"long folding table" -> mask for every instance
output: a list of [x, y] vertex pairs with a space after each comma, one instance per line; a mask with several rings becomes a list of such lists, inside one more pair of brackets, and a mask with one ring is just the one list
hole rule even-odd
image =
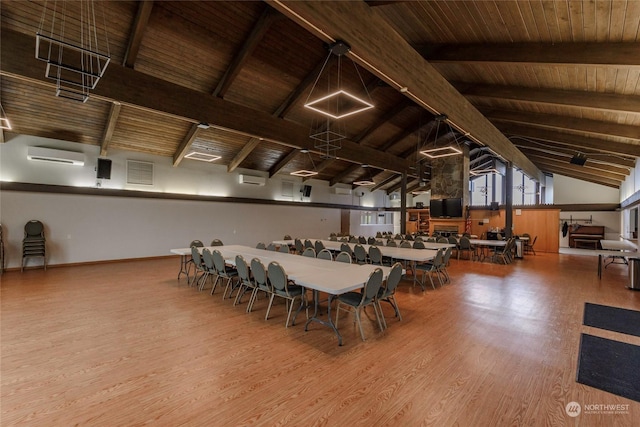
[[[440, 248], [455, 247], [455, 244], [435, 243], [430, 244], [435, 245], [425, 249], [404, 248], [384, 246], [377, 246], [380, 250], [382, 255], [396, 260], [407, 261], [411, 263], [411, 268], [413, 275], [413, 282], [416, 283], [417, 279], [415, 272], [415, 267], [417, 263], [424, 263], [433, 260], [437, 253], [436, 249]], [[358, 243], [352, 243], [317, 239], [322, 242], [325, 248], [331, 251], [340, 251], [342, 243], [347, 243], [352, 250]], [[290, 245], [295, 241], [291, 240], [278, 240], [271, 242], [276, 245]], [[361, 244], [367, 253], [371, 245], [367, 244]], [[307, 239], [315, 243], [316, 239]], [[426, 289], [421, 284], [422, 290]]]
[[[284, 269], [287, 276], [297, 284], [313, 291], [314, 300], [314, 314], [307, 321], [305, 325], [306, 332], [310, 323], [317, 322], [331, 328], [337, 336], [340, 346], [343, 342], [342, 337], [331, 318], [331, 301], [329, 301], [328, 314], [328, 320], [324, 320], [319, 317], [320, 314], [318, 292], [324, 292], [330, 295], [330, 299], [341, 294], [362, 288], [368, 279], [370, 274], [377, 268], [381, 268], [385, 279], [392, 268], [368, 264], [362, 265], [342, 263], [260, 249], [239, 245], [224, 245], [226, 246], [207, 247], [207, 249], [220, 251], [225, 261], [231, 265], [235, 265], [235, 259], [237, 255], [243, 256], [249, 264], [252, 258], [258, 258], [267, 267], [271, 261], [278, 262]], [[191, 255], [191, 248], [180, 248], [169, 251], [182, 256]], [[197, 248], [201, 251], [205, 248]]]
[[605, 265], [605, 268], [612, 263], [614, 263], [616, 259], [622, 259], [625, 264], [627, 264], [626, 256], [630, 254], [638, 251], [638, 246], [629, 241], [621, 240], [609, 240], [603, 239], [599, 241], [603, 250], [598, 251], [598, 277], [601, 278], [602, 274], [602, 267], [603, 263], [608, 257], [612, 261]]

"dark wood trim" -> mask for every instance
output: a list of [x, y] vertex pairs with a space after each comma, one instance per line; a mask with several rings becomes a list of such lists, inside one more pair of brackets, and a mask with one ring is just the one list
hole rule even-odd
[[403, 98], [403, 100], [394, 106], [386, 112], [373, 123], [371, 124], [359, 134], [353, 138], [354, 142], [360, 143], [366, 138], [378, 129], [383, 125], [392, 119], [396, 116], [406, 108], [413, 104], [408, 98]]
[[230, 162], [227, 168], [227, 172], [233, 172], [251, 153], [260, 143], [260, 140], [257, 138], [251, 138], [242, 148]]
[[179, 165], [195, 140], [200, 129], [197, 124], [192, 124], [188, 132], [174, 154], [173, 159], [173, 166], [176, 167]]
[[352, 165], [333, 177], [330, 181], [329, 185], [332, 186], [336, 185], [338, 183], [343, 179], [354, 172], [362, 167], [361, 164], [354, 164]]
[[392, 175], [386, 179], [378, 183], [372, 187], [371, 186], [371, 191], [374, 191], [392, 183], [394, 181], [403, 178], [401, 177], [403, 176], [394, 174], [395, 175]]
[[[583, 167], [585, 171], [590, 170], [604, 171], [613, 174], [610, 177], [618, 179], [615, 175], [619, 175], [619, 179], [623, 180], [631, 173], [629, 168], [615, 166], [596, 162], [588, 158]], [[565, 163], [569, 163], [573, 155], [559, 155], [541, 151], [522, 148], [522, 151], [531, 157], [543, 158], [546, 159]]]
[[30, 192], [94, 196], [117, 197], [125, 197], [147, 199], [179, 200], [227, 203], [234, 203], [304, 207], [359, 210], [364, 211], [374, 211], [384, 209], [384, 207], [363, 207], [356, 205], [337, 204], [312, 202], [308, 203], [294, 202], [265, 199], [234, 197], [207, 196], [173, 193], [166, 193], [139, 191], [85, 187], [77, 187], [54, 185], [13, 182], [0, 182], [0, 191]]
[[[51, 264], [47, 263], [47, 269], [51, 268], [84, 266], [99, 265], [110, 264], [148, 260], [153, 260], [175, 258], [177, 259], [180, 255], [162, 255], [160, 256], [142, 257], [118, 259], [106, 260], [100, 260], [81, 262], [69, 263]], [[38, 266], [25, 266], [23, 270], [42, 270], [42, 265]], [[7, 272], [14, 271], [21, 271], [21, 267], [12, 267], [10, 268], [6, 268], [3, 270]]]
[[[564, 168], [580, 173], [591, 175], [595, 177], [608, 179], [623, 182], [627, 178], [623, 175], [602, 170], [590, 167], [586, 165], [582, 166], [571, 164], [567, 158], [559, 161], [543, 154], [539, 153], [537, 154], [529, 154], [529, 156], [533, 162], [540, 165], [542, 164], [550, 166], [554, 166]], [[545, 167], [539, 166], [542, 170]]]
[[323, 57], [323, 59], [317, 63], [313, 70], [308, 74], [305, 77], [291, 93], [287, 97], [276, 110], [273, 114], [274, 117], [284, 118], [290, 110], [302, 96], [305, 92], [312, 84], [322, 69], [325, 62], [326, 57]]
[[294, 149], [280, 159], [269, 171], [269, 176], [270, 178], [277, 174], [281, 170], [291, 161], [299, 154], [299, 150]]
[[424, 46], [415, 48], [430, 62], [494, 62], [517, 63], [550, 64], [573, 64], [611, 66], [635, 66], [640, 65], [640, 43], [585, 42], [557, 43], [537, 43], [517, 42], [515, 43], [473, 44], [449, 44]]

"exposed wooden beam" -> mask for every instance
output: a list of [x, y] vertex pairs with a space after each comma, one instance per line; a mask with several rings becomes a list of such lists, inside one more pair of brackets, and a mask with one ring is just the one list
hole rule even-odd
[[[262, 138], [268, 141], [293, 148], [303, 148], [314, 151], [314, 145], [308, 136], [308, 127], [286, 120], [276, 118], [267, 113], [237, 104], [124, 67], [118, 64], [110, 64], [109, 69], [92, 93], [92, 98], [113, 102], [118, 101], [123, 104], [151, 110], [194, 123], [206, 122], [213, 126], [234, 131], [248, 136]], [[0, 57], [0, 74], [52, 87], [56, 84], [45, 77], [42, 71], [42, 63], [34, 57], [35, 37], [9, 30], [3, 25], [0, 33], [3, 43], [3, 51]], [[369, 164], [376, 167], [398, 172], [408, 170], [411, 165], [405, 160], [369, 147], [360, 145], [348, 139], [343, 139], [340, 154], [342, 160]]]
[[612, 66], [640, 66], [640, 43], [587, 42], [569, 43], [537, 43], [517, 42], [518, 43], [480, 44], [454, 44], [426, 46], [417, 48], [429, 62], [456, 62], [460, 63], [479, 62], [487, 63], [492, 62], [546, 64], [570, 64]]
[[256, 147], [260, 144], [260, 138], [251, 138], [236, 155], [230, 162], [227, 168], [227, 172], [233, 172], [249, 155], [254, 149]]
[[[590, 159], [602, 163], [627, 168], [631, 168], [635, 167], [635, 160], [631, 157], [624, 157], [592, 149], [584, 150], [577, 149], [569, 146], [548, 141], [537, 141], [529, 138], [515, 137], [511, 137], [512, 142], [524, 152], [526, 150], [534, 150], [548, 153], [561, 154], [571, 156], [575, 155], [578, 151], [585, 153]], [[602, 141], [603, 145], [608, 141]]]
[[0, 143], [5, 143], [5, 140], [4, 129], [0, 128]]
[[614, 136], [627, 139], [629, 144], [635, 144], [640, 150], [640, 127], [615, 123], [592, 120], [573, 117], [527, 112], [513, 111], [498, 111], [494, 110], [487, 113], [487, 117], [492, 121], [503, 121], [519, 123], [546, 128], [576, 131], [598, 136]]
[[[413, 134], [418, 132], [425, 126], [430, 123], [420, 123], [413, 126], [408, 127], [404, 130], [392, 138], [387, 141], [381, 146], [378, 149], [382, 151], [386, 151], [390, 149], [394, 146]], [[406, 152], [399, 155], [402, 158], [406, 157]]]
[[413, 104], [408, 98], [404, 98], [401, 102], [395, 105], [373, 123], [365, 129], [359, 134], [353, 138], [354, 141], [360, 143], [366, 138], [374, 132], [383, 125], [392, 119], [396, 116], [406, 108]]
[[[631, 173], [629, 168], [620, 167], [598, 162], [588, 158], [583, 166], [584, 170], [591, 169], [608, 172], [617, 175], [621, 181], [622, 180]], [[531, 157], [543, 158], [560, 162], [568, 163], [572, 157], [572, 155], [559, 155], [535, 150], [523, 149], [523, 152]]]
[[421, 187], [421, 183], [422, 182], [419, 181], [415, 182], [411, 185], [407, 187], [407, 193], [410, 193], [416, 190]]
[[361, 168], [361, 164], [353, 164], [335, 176], [330, 180], [330, 186], [333, 186], [340, 182], [341, 180], [350, 175]]
[[493, 155], [489, 153], [486, 153], [479, 156], [472, 160], [470, 160], [470, 166], [473, 166], [485, 160], [489, 160], [493, 158]]
[[591, 149], [600, 151], [604, 153], [610, 153], [616, 155], [623, 155], [635, 157], [640, 157], [640, 147], [635, 145], [586, 137], [578, 135], [560, 132], [553, 130], [513, 123], [503, 122], [496, 125], [504, 132], [512, 136], [521, 136], [544, 140], [554, 143], [574, 147], [578, 150]]
[[[402, 179], [400, 182], [395, 184], [387, 189], [387, 194], [390, 194], [398, 190], [402, 187]], [[414, 186], [418, 185], [419, 187], [420, 180], [414, 180], [407, 184], [407, 189], [413, 186]]]
[[249, 58], [264, 36], [271, 25], [281, 15], [266, 5], [265, 9], [241, 47], [229, 65], [214, 91], [212, 95], [223, 98], [231, 85], [240, 72], [243, 66]]
[[620, 185], [619, 181], [612, 180], [608, 180], [601, 178], [596, 177], [590, 174], [586, 174], [578, 172], [565, 168], [558, 167], [553, 165], [549, 165], [542, 162], [538, 162], [539, 167], [544, 171], [550, 173], [562, 175], [577, 179], [602, 185], [614, 188], [619, 189]]
[[200, 129], [197, 124], [193, 124], [189, 130], [189, 131], [183, 140], [174, 154], [173, 159], [173, 166], [177, 167], [183, 159], [189, 150], [194, 140], [195, 140]]
[[139, 2], [136, 16], [134, 21], [127, 48], [123, 61], [123, 65], [129, 68], [134, 68], [135, 63], [143, 37], [147, 27], [148, 22], [153, 6], [153, 0], [144, 0]]
[[374, 185], [374, 186], [369, 190], [374, 191], [392, 183], [392, 182], [396, 180], [401, 179], [401, 175], [398, 175], [394, 174], [392, 175], [386, 179]]
[[[476, 97], [509, 100], [514, 100], [519, 102], [540, 103], [554, 105], [564, 105], [610, 111], [640, 113], [640, 96], [621, 94], [556, 89], [493, 85], [468, 85], [461, 93], [467, 97]], [[457, 87], [457, 83], [451, 83]]]
[[279, 172], [291, 161], [299, 154], [299, 149], [294, 149], [280, 159], [269, 171], [269, 179], [275, 175]]
[[499, 155], [522, 169], [527, 175], [539, 180], [543, 180], [543, 173], [512, 144], [468, 101], [454, 89], [442, 75], [417, 52], [391, 25], [380, 13], [363, 2], [322, 1], [314, 2], [272, 0], [268, 2], [288, 17], [326, 42], [331, 42], [341, 38], [351, 45], [350, 57], [355, 61], [386, 82], [393, 88], [400, 90], [407, 96], [420, 105], [433, 112], [446, 114], [450, 122], [464, 134], [468, 133], [470, 138], [489, 146]]
[[121, 104], [118, 102], [113, 102], [112, 104], [106, 124], [101, 144], [101, 148], [100, 155], [106, 157], [109, 144], [110, 144], [121, 109]]
[[319, 61], [311, 72], [305, 76], [305, 77], [280, 105], [274, 113], [275, 116], [281, 118], [285, 117], [290, 110], [298, 101], [305, 92], [313, 83], [320, 72], [325, 62], [326, 56], [320, 61]]
[[606, 179], [622, 182], [627, 178], [623, 175], [585, 166], [581, 166], [572, 164], [566, 159], [558, 160], [540, 155], [530, 155], [535, 164], [537, 163], [564, 168], [596, 177]]

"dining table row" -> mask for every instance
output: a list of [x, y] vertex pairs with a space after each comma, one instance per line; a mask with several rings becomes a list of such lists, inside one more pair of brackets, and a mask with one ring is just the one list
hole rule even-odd
[[[306, 332], [310, 324], [316, 322], [329, 327], [333, 330], [341, 346], [343, 342], [342, 336], [339, 331], [331, 316], [331, 300], [335, 298], [362, 290], [374, 275], [380, 276], [380, 280], [387, 280], [394, 267], [368, 264], [363, 265], [338, 262], [261, 249], [240, 245], [225, 245], [221, 246], [184, 248], [171, 249], [170, 252], [181, 256], [181, 273], [187, 272], [187, 266], [194, 256], [200, 258], [202, 253], [217, 251], [221, 256], [227, 266], [235, 267], [239, 256], [249, 263], [253, 260], [259, 260], [265, 267], [276, 263], [285, 273], [286, 281], [313, 292], [313, 313], [307, 320], [305, 327]], [[320, 292], [328, 294], [327, 320], [323, 320], [323, 311], [319, 309]], [[378, 319], [382, 329], [382, 321]], [[394, 307], [398, 316], [397, 307]], [[376, 307], [376, 317], [378, 312]]]

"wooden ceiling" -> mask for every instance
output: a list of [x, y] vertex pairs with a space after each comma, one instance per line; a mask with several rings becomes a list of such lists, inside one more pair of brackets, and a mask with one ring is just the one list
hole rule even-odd
[[[480, 166], [491, 156], [500, 156], [538, 180], [545, 173], [555, 173], [618, 188], [640, 155], [640, 1], [478, 1], [256, 2], [244, 1], [97, 1], [107, 25], [111, 63], [86, 104], [55, 97], [54, 82], [44, 78], [45, 63], [34, 58], [35, 34], [46, 6], [44, 1], [3, 1], [1, 5], [1, 103], [14, 128], [0, 135], [3, 141], [21, 133], [97, 145], [105, 157], [114, 148], [172, 157], [175, 166], [192, 161], [183, 156], [193, 150], [219, 155], [230, 173], [240, 167], [285, 175], [298, 169], [315, 168], [332, 185], [373, 177], [376, 189], [398, 190], [402, 171], [408, 173], [409, 188], [420, 189], [416, 169], [418, 145], [460, 143], [470, 146], [472, 168]], [[348, 57], [358, 64], [360, 74], [343, 69], [344, 86], [365, 88], [376, 108], [341, 120], [341, 130], [347, 135], [335, 159], [323, 159], [308, 134], [314, 129], [325, 130], [316, 113], [303, 107], [328, 53], [327, 44], [342, 39], [352, 47]], [[65, 2], [69, 28], [79, 20], [78, 2]], [[446, 114], [456, 135], [447, 127], [436, 132], [435, 115]], [[568, 163], [576, 153], [585, 153], [588, 159], [583, 167]], [[197, 126], [199, 122], [211, 125], [207, 130]]]

